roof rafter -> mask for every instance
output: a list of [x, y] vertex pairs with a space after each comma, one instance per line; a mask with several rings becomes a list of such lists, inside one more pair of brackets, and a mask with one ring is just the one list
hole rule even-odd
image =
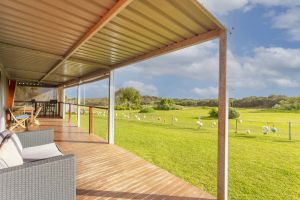
[[84, 44], [86, 42], [102, 28], [112, 19], [119, 13], [128, 5], [133, 1], [131, 0], [119, 0], [100, 20], [90, 29], [75, 43], [76, 44], [72, 46], [66, 54], [63, 59], [53, 66], [51, 70], [44, 76], [39, 80], [42, 81], [43, 81], [53, 72], [62, 64], [69, 58], [71, 57], [76, 50], [80, 48], [80, 46]]

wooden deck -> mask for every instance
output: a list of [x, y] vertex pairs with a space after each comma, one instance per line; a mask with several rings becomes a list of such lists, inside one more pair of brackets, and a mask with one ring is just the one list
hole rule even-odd
[[61, 149], [66, 154], [72, 153], [76, 155], [77, 169], [77, 199], [83, 200], [92, 199], [136, 199], [159, 200], [197, 200], [216, 199], [212, 196], [202, 191], [188, 183], [178, 178], [164, 170], [119, 147], [115, 145], [109, 145], [97, 136], [88, 134], [87, 132], [69, 124], [61, 119], [41, 119], [40, 129], [54, 128], [55, 132], [55, 140]]

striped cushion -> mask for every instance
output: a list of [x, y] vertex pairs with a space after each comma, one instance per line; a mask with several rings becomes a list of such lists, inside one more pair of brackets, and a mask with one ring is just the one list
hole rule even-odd
[[12, 132], [8, 130], [3, 130], [5, 131], [0, 132], [0, 149], [1, 147], [5, 140], [6, 140], [11, 137], [13, 133]]
[[19, 138], [17, 135], [18, 134], [13, 134], [12, 133], [11, 138], [13, 141], [15, 145], [20, 153], [21, 154], [22, 154], [23, 148], [23, 147]]

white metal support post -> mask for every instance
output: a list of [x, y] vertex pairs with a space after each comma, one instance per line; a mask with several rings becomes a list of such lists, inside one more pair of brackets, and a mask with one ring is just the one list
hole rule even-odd
[[66, 107], [65, 101], [66, 103], [65, 99], [66, 101], [65, 94], [65, 88], [63, 88], [62, 95], [63, 98], [62, 99], [63, 102], [62, 107], [62, 118], [65, 119]]
[[218, 200], [228, 200], [228, 103], [226, 91], [226, 80], [227, 46], [227, 40], [226, 31], [222, 30], [220, 34], [219, 45], [219, 92], [218, 99], [219, 103], [218, 108], [219, 112], [218, 119], [218, 167], [217, 188], [217, 196]]
[[114, 144], [114, 114], [115, 98], [115, 94], [114, 77], [114, 72], [115, 71], [111, 70], [109, 76], [109, 101], [108, 120], [108, 143], [110, 144]]
[[80, 127], [80, 84], [78, 84], [77, 89], [77, 127]]
[[5, 130], [6, 126], [5, 109], [6, 91], [6, 79], [5, 74], [2, 70], [1, 72], [1, 67], [0, 69], [0, 131], [1, 131]]

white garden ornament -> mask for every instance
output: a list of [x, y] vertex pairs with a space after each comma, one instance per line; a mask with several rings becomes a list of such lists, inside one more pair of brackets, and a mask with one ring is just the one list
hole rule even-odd
[[273, 126], [271, 129], [272, 133], [275, 133], [279, 130], [277, 128]]
[[210, 127], [215, 128], [217, 124], [215, 120], [214, 122], [213, 120], [212, 125], [212, 126]]
[[195, 123], [198, 125], [199, 129], [200, 128], [203, 126], [203, 122], [199, 120]]
[[269, 126], [263, 126], [262, 129], [262, 133], [264, 134], [268, 134], [270, 130]]

